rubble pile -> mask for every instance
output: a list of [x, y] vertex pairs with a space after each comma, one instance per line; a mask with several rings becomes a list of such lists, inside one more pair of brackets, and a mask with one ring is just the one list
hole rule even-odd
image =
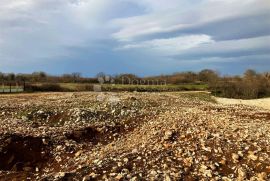
[[240, 105], [227, 105], [217, 104], [211, 96], [204, 93], [132, 93], [102, 93], [102, 100], [99, 93], [64, 93], [5, 95], [0, 97], [0, 180], [96, 180], [163, 180], [167, 181], [174, 180], [257, 180], [261, 181], [270, 179], [270, 111], [255, 107]]

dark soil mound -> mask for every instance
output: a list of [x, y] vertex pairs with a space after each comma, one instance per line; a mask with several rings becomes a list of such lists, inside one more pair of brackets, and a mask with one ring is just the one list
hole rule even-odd
[[9, 171], [9, 170], [20, 171], [33, 171], [37, 168], [40, 170], [47, 161], [49, 157], [47, 146], [43, 143], [42, 138], [38, 137], [34, 137], [28, 136], [25, 137], [20, 135], [5, 135], [0, 141], [0, 170], [4, 170]]

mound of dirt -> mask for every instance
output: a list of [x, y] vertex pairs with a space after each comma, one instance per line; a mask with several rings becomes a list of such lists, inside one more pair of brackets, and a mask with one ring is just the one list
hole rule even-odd
[[90, 127], [88, 127], [81, 129], [72, 131], [72, 132], [66, 134], [67, 139], [69, 139], [73, 140], [77, 142], [83, 142], [88, 141], [93, 143], [97, 143], [100, 138], [98, 137], [100, 137], [100, 133], [94, 128]]
[[48, 145], [44, 145], [43, 138], [27, 136], [25, 137], [21, 135], [4, 135], [0, 140], [0, 170], [13, 171], [34, 171], [42, 169], [46, 164], [49, 158], [48, 147]]

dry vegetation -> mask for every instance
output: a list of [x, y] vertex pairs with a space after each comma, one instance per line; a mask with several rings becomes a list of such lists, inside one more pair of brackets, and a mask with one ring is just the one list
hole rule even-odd
[[206, 90], [211, 91], [213, 95], [221, 97], [243, 99], [253, 99], [266, 97], [270, 97], [270, 72], [260, 73], [253, 70], [247, 70], [242, 76], [221, 76], [215, 71], [208, 69], [206, 69], [199, 72], [181, 72], [168, 75], [162, 75], [150, 77], [141, 77], [131, 74], [107, 75], [103, 73], [99, 73], [96, 77], [88, 78], [90, 77], [81, 77], [80, 73], [66, 74], [59, 76], [55, 76], [49, 75], [43, 72], [36, 72], [29, 74], [0, 73], [0, 92], [18, 92], [18, 85], [22, 91], [23, 90], [27, 92], [69, 92], [92, 91], [94, 90], [94, 86], [101, 85], [103, 91], [111, 91], [115, 92], [124, 91], [152, 92], [185, 91], [191, 91]]
[[209, 94], [203, 93], [44, 93], [36, 94], [0, 95], [0, 180], [85, 180], [175, 180], [269, 180], [270, 168], [270, 111], [259, 108], [240, 105], [227, 105], [217, 104]]

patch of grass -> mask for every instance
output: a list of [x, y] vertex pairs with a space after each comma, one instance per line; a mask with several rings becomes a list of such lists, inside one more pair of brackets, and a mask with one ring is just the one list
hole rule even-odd
[[[189, 84], [173, 85], [169, 84], [165, 85], [137, 85], [115, 84], [102, 84], [101, 86], [101, 90], [104, 91], [120, 92], [123, 91], [134, 92], [132, 91], [143, 92], [165, 92], [186, 91], [202, 91], [207, 90], [208, 86], [209, 85], [203, 84]], [[61, 92], [67, 91], [68, 92], [91, 91], [95, 91], [94, 90], [93, 86], [98, 84], [80, 83], [56, 83], [44, 84], [38, 83], [36, 84], [28, 85], [28, 90], [32, 91], [33, 92], [48, 92], [52, 91]]]
[[62, 83], [58, 84], [63, 88], [70, 91], [93, 91], [93, 84], [85, 83]]
[[202, 101], [214, 103], [216, 103], [216, 99], [209, 93], [203, 92], [199, 92], [197, 93], [179, 93], [179, 95], [181, 95], [183, 97], [192, 99], [196, 99]]
[[10, 87], [11, 86], [4, 85], [4, 86], [0, 84], [0, 93], [10, 93], [10, 92], [11, 91], [11, 94], [12, 93], [21, 92], [23, 92], [23, 86], [16, 86], [12, 85], [11, 88], [11, 90], [10, 90]]
[[102, 90], [107, 91], [129, 91], [148, 92], [164, 92], [169, 91], [167, 92], [180, 91], [198, 91], [207, 90], [208, 86], [204, 84], [190, 84], [172, 85], [171, 84], [165, 85], [130, 85], [114, 84], [116, 85], [109, 84], [106, 84], [102, 85]]

